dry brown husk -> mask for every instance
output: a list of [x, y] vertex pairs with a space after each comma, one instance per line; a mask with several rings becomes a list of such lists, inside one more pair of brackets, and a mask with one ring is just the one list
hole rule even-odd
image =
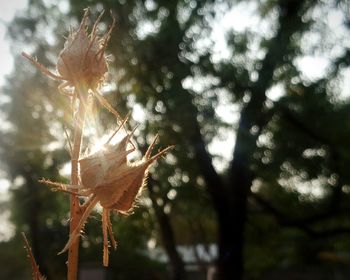
[[73, 80], [74, 85], [77, 81], [91, 89], [96, 89], [103, 79], [108, 70], [108, 66], [104, 54], [110, 35], [112, 28], [106, 34], [101, 37], [97, 35], [97, 25], [101, 17], [101, 15], [95, 23], [90, 34], [87, 31], [87, 22], [89, 13], [89, 9], [86, 9], [82, 20], [80, 26], [77, 30], [70, 33], [66, 41], [63, 49], [59, 55], [56, 67], [61, 76], [70, 80]]
[[76, 191], [76, 194], [89, 197], [84, 207], [84, 211], [81, 219], [77, 227], [71, 235], [66, 245], [60, 253], [66, 252], [79, 235], [81, 230], [94, 207], [99, 202], [103, 209], [102, 219], [102, 223], [104, 239], [104, 246], [103, 262], [106, 267], [108, 264], [108, 245], [105, 244], [106, 239], [108, 242], [107, 233], [108, 232], [114, 249], [116, 245], [112, 231], [110, 219], [110, 211], [114, 210], [119, 213], [126, 214], [131, 213], [139, 195], [146, 183], [149, 166], [173, 147], [169, 147], [152, 156], [151, 153], [159, 136], [155, 137], [142, 159], [130, 162], [127, 156], [135, 150], [135, 146], [128, 148], [130, 143], [132, 143], [130, 139], [132, 134], [127, 134], [119, 143], [115, 144], [106, 143], [104, 148], [79, 160], [80, 171], [79, 173], [81, 184], [80, 186], [73, 186], [56, 183], [46, 180], [42, 180], [42, 182], [55, 187], [56, 190], [61, 190], [71, 192]]

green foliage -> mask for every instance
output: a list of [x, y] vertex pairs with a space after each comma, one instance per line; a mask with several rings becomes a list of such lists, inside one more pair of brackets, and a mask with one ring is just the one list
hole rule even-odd
[[[145, 147], [152, 137], [159, 131], [161, 146], [176, 144], [174, 151], [159, 163], [153, 175], [155, 205], [151, 203], [145, 191], [141, 205], [131, 217], [114, 217], [113, 225], [119, 242], [118, 250], [112, 253], [110, 270], [117, 279], [166, 279], [167, 271], [165, 265], [151, 259], [146, 252], [149, 239], [156, 239], [157, 247], [161, 246], [161, 227], [155, 211], [156, 206], [166, 215], [175, 234], [176, 244], [189, 245], [217, 242], [218, 218], [213, 208], [205, 172], [196, 156], [196, 149], [202, 140], [207, 146], [220, 137], [220, 132], [235, 131], [238, 125], [235, 121], [220, 118], [217, 107], [223, 106], [225, 110], [236, 108], [242, 114], [252, 98], [276, 85], [281, 85], [285, 95], [276, 100], [266, 99], [261, 108], [251, 107], [250, 116], [254, 123], [247, 135], [257, 139], [249, 153], [252, 159], [248, 167], [253, 177], [253, 192], [248, 201], [248, 213], [246, 233], [245, 263], [248, 279], [261, 279], [273, 270], [302, 269], [309, 266], [320, 268], [326, 263], [330, 271], [339, 268], [339, 262], [326, 262], [319, 257], [322, 252], [350, 252], [348, 235], [328, 234], [339, 227], [350, 227], [347, 215], [349, 208], [349, 159], [349, 100], [339, 101], [337, 84], [341, 70], [349, 66], [349, 54], [345, 47], [342, 55], [331, 61], [330, 69], [324, 78], [308, 81], [296, 66], [295, 58], [304, 53], [307, 36], [311, 31], [322, 36], [317, 28], [322, 19], [306, 16], [315, 8], [328, 9], [324, 1], [303, 1], [300, 10], [300, 18], [288, 18], [282, 23], [284, 13], [298, 1], [257, 1], [255, 14], [261, 21], [266, 20], [270, 29], [264, 34], [253, 28], [227, 31], [226, 39], [230, 54], [225, 59], [214, 59], [214, 42], [209, 39], [214, 21], [220, 19], [231, 6], [244, 5], [243, 1], [111, 1], [69, 1], [69, 11], [63, 14], [58, 7], [39, 1], [33, 1], [26, 14], [16, 19], [9, 29], [12, 39], [23, 48], [30, 47], [44, 65], [53, 65], [52, 57], [56, 57], [63, 44], [62, 35], [67, 35], [68, 24], [76, 24], [86, 6], [90, 6], [94, 17], [103, 9], [112, 11], [117, 21], [117, 26], [112, 35], [109, 49], [111, 78], [105, 96], [124, 115], [131, 110], [135, 119], [130, 124], [141, 123], [136, 135], [139, 146]], [[51, 279], [60, 279], [64, 273], [64, 256], [55, 256], [68, 238], [66, 226], [68, 206], [68, 196], [54, 193], [36, 182], [43, 177], [62, 182], [59, 171], [68, 159], [62, 127], [70, 127], [69, 101], [57, 94], [56, 83], [45, 79], [30, 66], [18, 60], [4, 90], [8, 103], [1, 105], [11, 128], [0, 133], [1, 155], [12, 183], [11, 218], [18, 230], [30, 231], [34, 252], [43, 271]], [[81, 253], [82, 262], [100, 264], [102, 255], [101, 225], [99, 214], [87, 222]], [[97, 132], [113, 130], [116, 122], [109, 117], [109, 113], [102, 111], [96, 120], [101, 126]], [[12, 249], [9, 259], [22, 259], [14, 240], [0, 244], [6, 253]], [[227, 153], [225, 159], [209, 153], [211, 160], [218, 160], [228, 166]], [[0, 271], [0, 277], [14, 273], [10, 266]], [[50, 45], [45, 38], [48, 30], [56, 36]], [[220, 176], [229, 183], [230, 170], [224, 170]], [[103, 17], [100, 29], [110, 24], [108, 17]], [[240, 147], [251, 147], [249, 141], [240, 141]], [[326, 52], [336, 47], [334, 42], [328, 47], [324, 41]], [[141, 108], [144, 118], [137, 118], [138, 111], [134, 108]], [[223, 149], [228, 151], [232, 143], [224, 143]], [[340, 2], [340, 8], [348, 4]]]

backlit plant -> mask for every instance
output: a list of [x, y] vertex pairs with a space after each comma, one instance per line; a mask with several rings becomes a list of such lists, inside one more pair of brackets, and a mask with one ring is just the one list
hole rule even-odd
[[[126, 118], [122, 119], [119, 114], [100, 93], [99, 89], [108, 71], [108, 63], [105, 52], [115, 21], [103, 36], [98, 36], [98, 24], [102, 16], [102, 13], [94, 24], [89, 34], [87, 23], [90, 9], [86, 9], [80, 25], [78, 29], [70, 33], [60, 54], [56, 65], [57, 73], [53, 73], [26, 53], [21, 54], [27, 59], [45, 75], [55, 80], [62, 81], [58, 88], [60, 93], [71, 98], [74, 121], [74, 138], [71, 147], [71, 184], [63, 184], [44, 179], [40, 181], [56, 189], [70, 194], [70, 235], [67, 243], [61, 252], [68, 250], [68, 280], [77, 280], [79, 239], [81, 230], [94, 207], [99, 203], [102, 207], [103, 253], [103, 265], [108, 266], [108, 235], [110, 239], [112, 247], [116, 248], [116, 242], [114, 238], [110, 218], [111, 211], [127, 214], [131, 212], [136, 199], [146, 182], [149, 166], [168, 151], [171, 147], [165, 149], [152, 156], [151, 153], [158, 137], [156, 136], [142, 159], [130, 162], [126, 156], [137, 149], [131, 140], [133, 132], [128, 132], [125, 127]], [[118, 124], [117, 130], [99, 151], [82, 157], [82, 139], [85, 120], [91, 97], [96, 98], [100, 104], [114, 115]], [[118, 144], [111, 144], [110, 142], [116, 133], [120, 133], [123, 128], [125, 136]], [[82, 205], [79, 201], [79, 197], [87, 198]]]

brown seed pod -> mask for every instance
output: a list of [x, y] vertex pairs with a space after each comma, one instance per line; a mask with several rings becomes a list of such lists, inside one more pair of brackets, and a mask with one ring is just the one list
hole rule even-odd
[[159, 136], [156, 136], [154, 140], [141, 160], [136, 161], [132, 163], [127, 159], [127, 155], [134, 151], [136, 148], [127, 149], [127, 146], [130, 141], [130, 135], [126, 135], [118, 144], [113, 145], [105, 144], [105, 150], [99, 151], [93, 154], [79, 160], [80, 170], [80, 177], [81, 185], [78, 194], [94, 194], [103, 208], [113, 210], [125, 214], [129, 213], [132, 210], [134, 202], [139, 192], [145, 184], [147, 178], [149, 166], [158, 158], [173, 147], [169, 147], [159, 152], [155, 155], [151, 156], [152, 150]]
[[127, 155], [135, 150], [134, 147], [127, 151], [127, 146], [130, 140], [130, 136], [126, 135], [118, 144], [112, 145], [106, 143], [103, 148], [99, 151], [95, 153], [85, 157], [79, 160], [80, 174], [80, 179], [81, 183], [85, 188], [89, 189], [98, 187], [104, 180], [110, 170], [117, 169], [121, 165], [127, 161]]
[[134, 150], [126, 150], [117, 158], [111, 160], [110, 165], [102, 180], [98, 183], [93, 192], [97, 196], [102, 207], [107, 209], [114, 210], [124, 214], [129, 213], [132, 209], [136, 198], [138, 194], [142, 189], [145, 184], [147, 178], [149, 166], [159, 157], [168, 151], [172, 146], [165, 149], [153, 156], [150, 155], [158, 137], [157, 135], [142, 159], [132, 163], [127, 160], [126, 155]]
[[[115, 19], [107, 32], [103, 36], [98, 36], [97, 31], [97, 26], [103, 14], [102, 12], [94, 24], [90, 34], [87, 29], [87, 22], [89, 14], [88, 7], [85, 12], [79, 28], [75, 31], [71, 31], [65, 43], [62, 51], [60, 52], [56, 66], [57, 73], [53, 73], [31, 56], [23, 52], [21, 54], [42, 72], [42, 73], [51, 78], [62, 82], [58, 87], [59, 92], [66, 96], [85, 100], [89, 92], [108, 110], [120, 119], [118, 112], [109, 104], [99, 91], [99, 87], [104, 80], [108, 70], [108, 64], [105, 55], [105, 51], [110, 38], [111, 33], [115, 24]], [[75, 89], [72, 93], [71, 88]]]
[[100, 38], [97, 34], [97, 25], [101, 18], [102, 14], [99, 17], [95, 23], [90, 34], [87, 33], [87, 22], [89, 11], [89, 9], [86, 9], [82, 20], [80, 26], [77, 31], [74, 31], [70, 33], [65, 43], [64, 48], [59, 55], [56, 67], [59, 73], [65, 80], [69, 81], [73, 84], [77, 83], [81, 83], [88, 86], [88, 88], [95, 89], [104, 79], [104, 77], [108, 70], [107, 62], [104, 54], [114, 23], [107, 33]]
[[59, 87], [61, 93], [69, 95], [69, 92], [64, 90], [68, 87], [82, 86], [95, 91], [104, 80], [105, 75], [108, 71], [107, 61], [105, 57], [105, 52], [114, 24], [114, 19], [111, 27], [103, 36], [99, 37], [97, 34], [97, 26], [103, 14], [100, 15], [94, 24], [90, 35], [87, 31], [87, 22], [89, 14], [89, 10], [88, 7], [85, 11], [83, 18], [79, 27], [76, 31], [71, 31], [65, 43], [62, 51], [60, 52], [56, 66], [58, 74], [52, 73], [35, 59], [23, 52], [22, 55], [32, 63], [46, 75], [56, 80], [64, 81]]
[[[89, 197], [88, 201], [84, 204], [83, 214], [78, 225], [71, 235], [68, 242], [60, 253], [66, 251], [80, 234], [81, 229], [89, 216], [95, 205], [99, 202], [103, 209], [102, 220], [104, 239], [104, 243], [108, 242], [107, 233], [108, 231], [114, 248], [116, 245], [113, 235], [110, 219], [110, 211], [114, 210], [119, 213], [126, 214], [130, 214], [134, 206], [135, 201], [145, 185], [150, 165], [172, 148], [172, 146], [165, 149], [152, 156], [151, 153], [159, 136], [155, 137], [142, 159], [131, 163], [126, 156], [135, 150], [135, 145], [128, 150], [128, 145], [131, 141], [132, 133], [126, 135], [120, 142], [114, 145], [109, 144], [110, 140], [105, 145], [104, 149], [83, 158], [79, 160], [81, 185], [77, 186], [61, 184], [45, 180], [40, 181], [54, 187], [54, 189], [76, 194], [77, 195]], [[108, 265], [108, 252], [106, 253], [108, 247], [108, 243], [104, 245], [104, 265]], [[119, 128], [123, 126], [123, 123]]]

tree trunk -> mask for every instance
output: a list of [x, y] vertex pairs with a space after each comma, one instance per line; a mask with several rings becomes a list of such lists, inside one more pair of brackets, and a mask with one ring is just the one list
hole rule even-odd
[[220, 244], [220, 265], [221, 279], [242, 279], [244, 270], [244, 236], [247, 211], [247, 200], [253, 178], [250, 168], [252, 157], [256, 149], [256, 142], [261, 131], [269, 120], [264, 111], [264, 103], [266, 99], [265, 93], [273, 81], [273, 74], [276, 68], [284, 62], [284, 58], [289, 52], [288, 48], [291, 36], [300, 29], [302, 25], [300, 12], [303, 5], [302, 1], [291, 1], [280, 2], [280, 16], [279, 20], [280, 26], [279, 30], [276, 35], [270, 42], [268, 51], [263, 61], [258, 80], [250, 89], [251, 98], [247, 105], [242, 110], [237, 132], [236, 143], [229, 171], [229, 186], [230, 208], [228, 217], [232, 221], [227, 221], [223, 226], [221, 238], [223, 239]]
[[170, 264], [172, 272], [171, 280], [184, 280], [187, 278], [185, 273], [184, 264], [179, 254], [176, 249], [176, 243], [174, 233], [168, 217], [164, 212], [162, 208], [157, 204], [155, 191], [154, 190], [154, 186], [155, 182], [150, 175], [148, 182], [149, 197], [152, 201], [153, 209], [154, 209], [156, 218], [160, 229], [160, 233], [163, 246], [169, 259]]

